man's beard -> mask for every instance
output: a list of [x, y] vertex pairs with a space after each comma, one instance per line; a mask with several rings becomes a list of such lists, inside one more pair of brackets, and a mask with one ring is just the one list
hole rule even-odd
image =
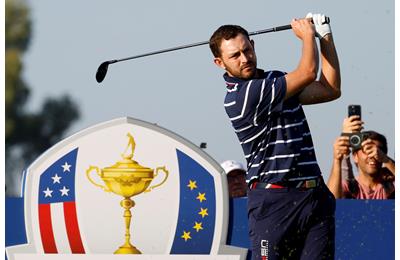
[[[234, 77], [246, 80], [254, 78], [256, 75], [257, 70], [256, 65], [256, 63], [252, 62], [250, 63], [249, 63], [240, 67], [238, 72], [231, 70], [228, 66], [226, 69], [227, 72]], [[250, 70], [252, 71], [249, 71]]]
[[[256, 71], [256, 67], [254, 63], [250, 63], [252, 64], [248, 64], [242, 67], [241, 67], [240, 71], [240, 75], [242, 79], [250, 79], [255, 77]], [[250, 70], [252, 71], [249, 71]]]

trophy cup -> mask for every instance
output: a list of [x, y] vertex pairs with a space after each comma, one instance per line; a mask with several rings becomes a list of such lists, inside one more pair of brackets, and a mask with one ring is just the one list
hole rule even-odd
[[[141, 252], [134, 246], [130, 243], [130, 224], [132, 215], [130, 210], [135, 204], [131, 197], [144, 192], [149, 192], [165, 183], [169, 173], [165, 167], [157, 167], [154, 175], [154, 170], [140, 165], [132, 159], [135, 147], [135, 143], [132, 135], [128, 133], [129, 142], [123, 154], [121, 154], [122, 160], [109, 167], [101, 169], [95, 166], [90, 166], [86, 171], [87, 177], [91, 183], [107, 192], [112, 192], [125, 198], [119, 204], [124, 208], [125, 230], [125, 243], [116, 250], [113, 254], [141, 254]], [[158, 184], [149, 187], [152, 180], [157, 176], [161, 170], [165, 175], [164, 179]], [[98, 184], [91, 178], [90, 173], [94, 170], [103, 181], [105, 185]], [[130, 153], [126, 154], [129, 147], [130, 149]]]

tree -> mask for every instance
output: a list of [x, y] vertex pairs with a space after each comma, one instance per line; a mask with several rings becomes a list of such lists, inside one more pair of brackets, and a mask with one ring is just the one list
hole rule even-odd
[[24, 1], [20, 0], [5, 0], [5, 88], [5, 139], [6, 177], [7, 195], [13, 195], [18, 187], [18, 180], [22, 169], [32, 162], [37, 156], [60, 140], [71, 125], [75, 121], [79, 118], [79, 110], [77, 106], [69, 96], [65, 95], [59, 98], [48, 98], [45, 100], [41, 110], [37, 112], [27, 111], [25, 105], [29, 98], [30, 90], [26, 83], [21, 77], [23, 66], [21, 57], [28, 47], [30, 42], [31, 34], [31, 22], [29, 14], [29, 9]]

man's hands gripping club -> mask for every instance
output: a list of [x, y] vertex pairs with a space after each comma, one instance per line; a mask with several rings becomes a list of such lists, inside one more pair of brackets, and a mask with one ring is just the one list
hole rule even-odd
[[306, 18], [312, 18], [314, 26], [315, 26], [316, 36], [320, 39], [324, 37], [325, 35], [330, 34], [331, 34], [331, 28], [329, 23], [326, 23], [326, 16], [323, 14], [316, 14], [308, 13], [306, 16]]

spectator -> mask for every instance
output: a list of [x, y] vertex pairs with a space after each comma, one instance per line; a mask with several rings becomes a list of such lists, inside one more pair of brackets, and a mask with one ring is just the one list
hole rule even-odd
[[349, 154], [350, 152], [349, 133], [355, 133], [361, 131], [363, 123], [358, 116], [352, 116], [345, 119], [343, 125], [343, 131], [346, 135], [337, 138], [334, 144], [334, 159], [328, 183], [329, 188], [336, 198], [365, 199], [389, 199], [394, 198], [395, 190], [394, 182], [395, 170], [395, 164], [393, 160], [387, 156], [387, 142], [384, 136], [374, 131], [369, 131], [363, 132], [368, 138], [362, 142], [361, 148], [357, 149], [352, 149], [352, 156], [359, 174], [356, 178], [353, 173]]
[[228, 160], [221, 163], [221, 165], [227, 175], [228, 187], [229, 193], [229, 197], [232, 198], [244, 197], [247, 196], [246, 172], [246, 171], [242, 164], [236, 161], [232, 160]]

